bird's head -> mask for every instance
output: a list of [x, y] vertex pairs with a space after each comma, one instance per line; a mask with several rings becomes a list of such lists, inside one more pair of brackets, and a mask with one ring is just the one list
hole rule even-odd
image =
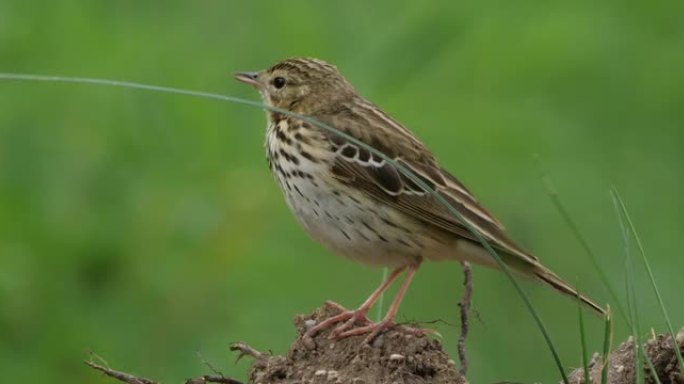
[[335, 66], [318, 59], [308, 58], [289, 58], [259, 72], [239, 72], [235, 74], [235, 78], [256, 88], [260, 93], [265, 104], [290, 111], [305, 114], [310, 114], [333, 107], [337, 103], [347, 98], [353, 97], [357, 94], [354, 89], [338, 71]]

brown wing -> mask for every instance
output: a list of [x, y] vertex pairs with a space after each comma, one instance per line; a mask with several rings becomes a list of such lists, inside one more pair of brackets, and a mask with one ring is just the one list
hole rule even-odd
[[[315, 118], [344, 132], [376, 149], [408, 169], [445, 199], [474, 227], [498, 249], [530, 261], [539, 260], [515, 244], [506, 234], [503, 227], [472, 195], [462, 183], [438, 165], [433, 155], [411, 132], [367, 102], [357, 102], [352, 106], [341, 106], [333, 113], [319, 115]], [[365, 192], [370, 196], [430, 225], [434, 225], [464, 238], [477, 242], [476, 237], [440, 202], [382, 158], [334, 133], [325, 132], [333, 150], [339, 154], [332, 170], [338, 180]]]

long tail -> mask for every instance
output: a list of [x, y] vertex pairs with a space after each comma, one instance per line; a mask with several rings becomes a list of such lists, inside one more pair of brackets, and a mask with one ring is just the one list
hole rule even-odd
[[534, 276], [551, 287], [560, 292], [571, 297], [576, 300], [579, 299], [584, 304], [592, 309], [602, 316], [606, 316], [606, 310], [584, 295], [578, 294], [577, 290], [551, 271], [539, 265], [534, 272]]

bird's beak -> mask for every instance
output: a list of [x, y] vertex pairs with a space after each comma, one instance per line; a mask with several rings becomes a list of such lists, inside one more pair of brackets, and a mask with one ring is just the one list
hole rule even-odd
[[257, 78], [258, 78], [258, 72], [238, 72], [234, 74], [235, 79], [242, 82], [249, 84], [256, 88], [260, 88], [260, 84]]

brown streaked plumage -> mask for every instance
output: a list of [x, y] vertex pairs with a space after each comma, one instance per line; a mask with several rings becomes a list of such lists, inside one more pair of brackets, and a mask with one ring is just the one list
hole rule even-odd
[[[334, 253], [366, 264], [393, 267], [393, 273], [357, 311], [346, 311], [312, 328], [310, 335], [335, 323], [345, 321], [332, 333], [339, 337], [370, 332], [370, 339], [393, 324], [393, 319], [413, 275], [423, 260], [462, 260], [497, 268], [497, 264], [481, 245], [473, 234], [433, 196], [426, 192], [382, 158], [336, 134], [284, 114], [267, 111], [268, 121], [266, 147], [270, 168], [281, 188], [292, 212], [308, 233]], [[565, 294], [577, 298], [577, 291], [540, 263], [539, 259], [524, 250], [509, 238], [500, 222], [487, 211], [461, 182], [439, 165], [432, 153], [413, 133], [356, 92], [354, 88], [333, 66], [318, 59], [290, 58], [260, 72], [235, 74], [237, 79], [252, 85], [260, 92], [265, 104], [311, 117], [343, 132], [378, 150], [410, 170], [447, 200], [474, 227], [489, 241], [512, 270], [522, 275], [537, 279]], [[382, 292], [407, 268], [407, 275], [385, 319], [376, 325], [364, 316]], [[601, 314], [604, 310], [585, 296], [579, 296], [581, 301]]]

